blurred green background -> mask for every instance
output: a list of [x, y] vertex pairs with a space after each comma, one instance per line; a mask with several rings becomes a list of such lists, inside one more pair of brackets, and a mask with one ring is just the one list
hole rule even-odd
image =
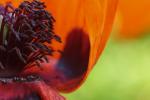
[[113, 39], [113, 36], [111, 36], [110, 40], [109, 40], [105, 49], [95, 67], [89, 76], [87, 80], [82, 86], [82, 87], [73, 93], [65, 95], [68, 99], [69, 100], [150, 100], [150, 36], [146, 36], [141, 38], [130, 40], [119, 40]]

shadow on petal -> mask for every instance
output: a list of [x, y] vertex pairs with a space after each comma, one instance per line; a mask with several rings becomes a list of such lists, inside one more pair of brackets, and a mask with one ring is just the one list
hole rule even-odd
[[[78, 28], [76, 28], [71, 31], [66, 39], [66, 42], [64, 50], [60, 59], [57, 63], [56, 68], [55, 66], [55, 71], [53, 71], [57, 74], [53, 74], [54, 77], [50, 78], [47, 78], [48, 80], [46, 81], [52, 85], [52, 86], [56, 87], [59, 91], [66, 92], [70, 92], [76, 89], [80, 84], [83, 80], [88, 68], [89, 59], [90, 49], [90, 44], [88, 34], [83, 31], [82, 29]], [[49, 77], [53, 76], [51, 75], [49, 76]]]
[[69, 34], [67, 38], [65, 47], [59, 62], [58, 61], [58, 65], [57, 65], [59, 70], [64, 73], [64, 74], [68, 79], [72, 79], [78, 77], [79, 77], [85, 73], [87, 71], [89, 59], [90, 48], [90, 44], [88, 34], [83, 31], [82, 29], [78, 28], [74, 29], [73, 29]]

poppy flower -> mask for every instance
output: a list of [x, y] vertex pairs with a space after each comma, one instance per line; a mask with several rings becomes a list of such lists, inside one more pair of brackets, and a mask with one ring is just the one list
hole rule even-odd
[[149, 31], [150, 25], [150, 13], [146, 10], [150, 8], [150, 1], [148, 0], [120, 0], [118, 4], [118, 22], [120, 26], [119, 27], [119, 37], [127, 38], [131, 38], [138, 37], [142, 35], [148, 31]]
[[102, 52], [104, 48], [106, 42], [109, 36], [113, 22], [117, 4], [117, 0], [58, 0], [43, 0], [42, 2], [38, 0], [29, 1], [15, 0], [2, 0], [0, 8], [1, 25], [0, 36], [0, 77], [0, 100], [64, 100], [65, 98], [58, 93], [61, 92], [71, 92], [78, 88], [84, 81], [96, 62], [99, 56]]

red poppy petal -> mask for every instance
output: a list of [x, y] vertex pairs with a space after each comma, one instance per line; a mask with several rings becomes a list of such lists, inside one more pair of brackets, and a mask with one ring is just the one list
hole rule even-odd
[[57, 76], [57, 82], [58, 84], [55, 84], [55, 82], [53, 82], [55, 85], [60, 91], [67, 92], [73, 91], [75, 89], [80, 86], [80, 85], [87, 76], [90, 71], [97, 60], [99, 56], [103, 50], [106, 42], [110, 33], [115, 13], [117, 5], [117, 0], [105, 0], [107, 1], [99, 0], [82, 0], [84, 1], [78, 0], [60, 0], [58, 3], [56, 0], [52, 0], [50, 1], [46, 0], [46, 1], [48, 5], [48, 9], [50, 9], [56, 20], [55, 27], [55, 32], [60, 35], [63, 41], [62, 50], [64, 52], [60, 58], [57, 65], [56, 69], [60, 71], [57, 72], [61, 74]]
[[59, 0], [59, 2], [56, 0], [43, 0], [52, 14], [53, 14], [56, 21], [55, 26], [55, 33], [59, 35], [62, 39], [63, 43], [59, 44], [55, 42], [56, 43], [52, 43], [52, 46], [57, 49], [59, 49], [63, 52], [62, 54], [58, 56], [54, 55], [53, 57], [49, 58], [50, 62], [42, 65], [43, 66], [42, 70], [38, 70], [40, 69], [35, 67], [32, 69], [28, 69], [28, 72], [32, 73], [34, 72], [40, 74], [47, 83], [55, 87], [60, 91], [65, 92], [70, 92], [74, 90], [81, 85], [97, 60], [103, 49], [108, 38], [111, 28], [115, 13], [116, 8], [117, 0], [63, 0]]
[[[5, 86], [1, 84], [0, 87], [1, 91], [0, 92], [0, 100], [29, 100], [26, 98], [30, 98], [31, 100], [31, 97], [28, 96], [32, 96], [33, 99], [33, 95], [35, 99], [36, 98], [40, 98], [40, 100], [65, 100], [65, 98], [60, 95], [59, 95], [58, 91], [57, 91], [49, 86], [48, 86], [43, 82], [39, 82], [33, 83], [35, 82], [31, 83], [32, 82], [28, 83], [13, 83], [5, 84]], [[38, 96], [35, 97], [35, 95], [36, 95]], [[20, 88], [17, 88], [18, 87]]]

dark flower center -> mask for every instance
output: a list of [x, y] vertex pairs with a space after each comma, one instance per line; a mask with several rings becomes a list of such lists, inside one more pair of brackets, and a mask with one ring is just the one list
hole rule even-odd
[[47, 55], [51, 55], [54, 51], [52, 47], [45, 45], [46, 44], [51, 44], [51, 40], [54, 39], [59, 42], [61, 42], [61, 41], [60, 37], [56, 35], [53, 31], [53, 24], [55, 21], [53, 17], [49, 12], [45, 10], [46, 7], [44, 3], [39, 1], [40, 0], [33, 0], [32, 2], [26, 1], [22, 2], [19, 6], [18, 8], [14, 8], [11, 3], [8, 3], [4, 6], [0, 6], [0, 15], [1, 19], [0, 36], [0, 73], [5, 72], [4, 68], [5, 69], [9, 72], [10, 71], [21, 71], [25, 66], [30, 65], [34, 63], [38, 66], [40, 66], [40, 63], [44, 62], [48, 62]]

